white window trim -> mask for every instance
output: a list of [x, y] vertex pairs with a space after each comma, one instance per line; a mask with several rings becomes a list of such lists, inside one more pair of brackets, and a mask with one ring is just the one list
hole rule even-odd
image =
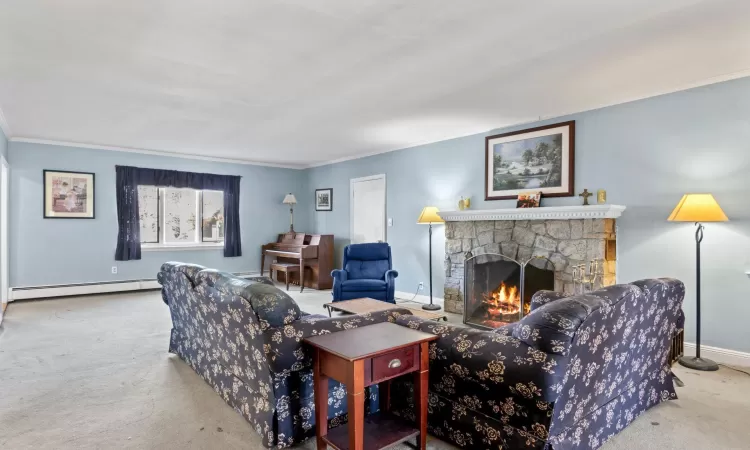
[[202, 190], [195, 190], [196, 196], [195, 206], [196, 208], [196, 237], [194, 242], [174, 243], [166, 243], [166, 226], [161, 222], [166, 217], [165, 210], [166, 203], [163, 199], [165, 199], [165, 188], [159, 186], [159, 197], [163, 200], [159, 202], [159, 243], [141, 243], [141, 250], [145, 252], [184, 251], [209, 250], [220, 250], [224, 248], [224, 241], [202, 241], [202, 217], [201, 213], [202, 205]]
[[141, 244], [141, 250], [147, 252], [170, 251], [183, 251], [206, 250], [221, 250], [225, 247], [223, 242], [215, 243], [217, 242], [207, 242], [203, 243], [173, 244], [157, 244], [153, 243], [147, 244]]

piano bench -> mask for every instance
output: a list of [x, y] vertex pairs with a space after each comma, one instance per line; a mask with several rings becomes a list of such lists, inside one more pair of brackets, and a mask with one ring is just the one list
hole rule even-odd
[[[272, 279], [276, 276], [275, 273], [280, 271], [285, 273], [286, 286], [286, 290], [289, 291], [289, 281], [290, 279], [289, 274], [295, 272], [300, 272], [300, 266], [296, 263], [284, 263], [276, 262], [271, 265], [270, 270]], [[304, 272], [301, 272], [300, 275], [300, 292], [302, 292], [304, 288]]]

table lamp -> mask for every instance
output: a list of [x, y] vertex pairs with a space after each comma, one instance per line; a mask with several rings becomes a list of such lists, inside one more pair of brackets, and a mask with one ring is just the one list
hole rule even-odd
[[419, 224], [429, 224], [429, 281], [430, 303], [423, 305], [422, 309], [429, 310], [439, 310], [441, 306], [433, 304], [432, 289], [432, 224], [434, 223], [439, 224], [445, 222], [438, 214], [438, 208], [432, 206], [428, 206], [423, 208], [417, 222]]
[[282, 202], [284, 204], [290, 205], [290, 232], [294, 232], [293, 225], [293, 206], [297, 203], [295, 197], [292, 193], [288, 193], [285, 197]]
[[708, 359], [701, 358], [700, 353], [701, 320], [700, 311], [701, 285], [700, 262], [700, 245], [703, 238], [703, 231], [704, 227], [701, 222], [723, 222], [729, 220], [711, 194], [686, 194], [682, 198], [669, 217], [667, 221], [688, 222], [695, 222], [696, 226], [695, 238], [696, 242], [696, 276], [697, 280], [696, 299], [696, 357], [683, 356], [679, 361], [681, 365], [695, 370], [710, 371], [718, 370], [718, 364]]

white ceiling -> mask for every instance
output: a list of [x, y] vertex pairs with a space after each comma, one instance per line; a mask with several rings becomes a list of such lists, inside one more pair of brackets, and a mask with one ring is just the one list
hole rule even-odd
[[252, 161], [304, 166], [402, 148], [505, 126], [622, 102], [750, 74], [750, 0], [482, 0], [460, 1], [420, 0], [3, 0], [0, 4], [0, 104], [14, 138], [29, 138], [153, 150]]

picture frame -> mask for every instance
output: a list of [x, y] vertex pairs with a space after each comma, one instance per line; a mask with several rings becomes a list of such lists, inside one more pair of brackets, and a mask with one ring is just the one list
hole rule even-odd
[[517, 199], [519, 195], [532, 191], [539, 191], [546, 197], [565, 197], [574, 195], [575, 120], [485, 137], [485, 200]]
[[321, 189], [315, 189], [315, 211], [323, 211], [325, 212], [332, 211], [333, 201], [333, 188], [325, 188]]
[[50, 170], [44, 169], [43, 174], [43, 218], [48, 219], [95, 219], [95, 173], [58, 170]]
[[540, 202], [542, 194], [541, 192], [526, 192], [518, 195], [516, 208], [536, 208], [540, 207]]

